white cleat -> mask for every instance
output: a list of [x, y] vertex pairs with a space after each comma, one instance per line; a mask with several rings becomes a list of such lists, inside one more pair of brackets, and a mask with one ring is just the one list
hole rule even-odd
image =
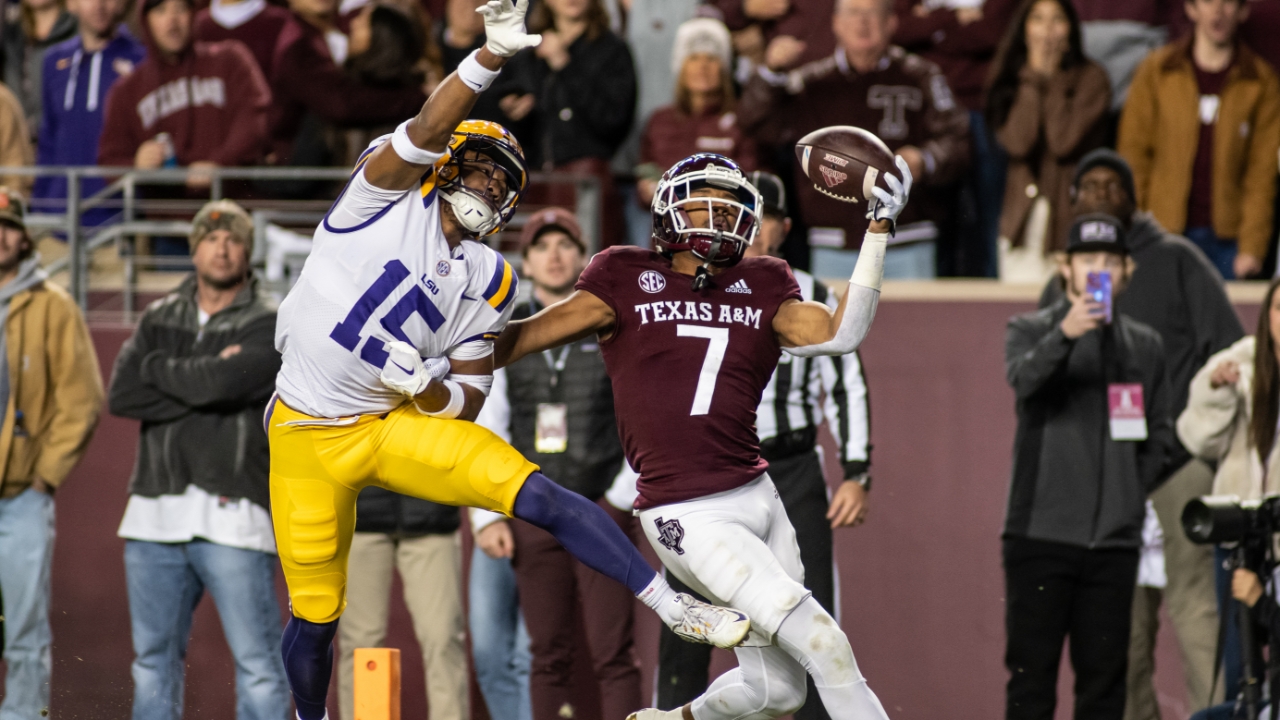
[[[749, 618], [742, 612], [701, 602], [688, 594], [682, 593], [677, 595], [674, 601], [682, 607], [682, 617], [669, 625], [676, 635], [689, 642], [713, 645], [720, 648], [729, 649], [736, 647], [746, 638], [751, 626]], [[641, 713], [635, 720], [665, 720], [663, 715], [646, 716]]]
[[650, 708], [633, 713], [628, 716], [627, 720], [683, 720], [682, 710], [680, 708], [670, 711], [666, 711]]

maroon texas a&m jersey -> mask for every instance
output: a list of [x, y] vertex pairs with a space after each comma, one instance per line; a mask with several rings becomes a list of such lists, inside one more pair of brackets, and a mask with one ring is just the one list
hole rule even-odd
[[609, 304], [617, 315], [613, 335], [600, 346], [612, 382], [620, 436], [629, 462], [639, 474], [637, 507], [645, 508], [687, 500], [737, 488], [762, 475], [768, 464], [760, 455], [754, 415], [763, 391], [777, 366], [781, 350], [771, 323], [782, 301], [802, 296], [788, 265], [776, 258], [748, 258], [714, 276], [708, 287], [697, 293], [691, 289], [692, 277], [675, 272], [668, 257], [640, 248], [618, 246], [595, 255], [575, 286]]

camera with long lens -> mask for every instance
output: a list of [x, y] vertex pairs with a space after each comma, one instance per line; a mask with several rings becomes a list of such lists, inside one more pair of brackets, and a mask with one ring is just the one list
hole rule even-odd
[[[1246, 568], [1263, 578], [1269, 578], [1276, 563], [1276, 535], [1280, 530], [1280, 496], [1270, 495], [1259, 500], [1243, 502], [1236, 496], [1208, 496], [1192, 499], [1184, 508], [1181, 519], [1185, 535], [1194, 543], [1230, 546], [1230, 558], [1224, 569]], [[1239, 627], [1241, 664], [1240, 709], [1247, 720], [1258, 720], [1262, 701], [1261, 684], [1264, 674], [1274, 679], [1278, 675], [1263, 669], [1261, 646], [1270, 645], [1274, 651], [1280, 639], [1269, 637], [1269, 633], [1256, 636], [1251, 613], [1241, 610], [1231, 610]], [[1276, 603], [1272, 588], [1266, 582], [1263, 602]], [[1280, 715], [1280, 702], [1271, 704], [1270, 720], [1277, 720]]]
[[1267, 545], [1274, 533], [1280, 532], [1280, 495], [1270, 495], [1255, 501], [1241, 501], [1237, 496], [1206, 496], [1190, 500], [1184, 508], [1181, 519], [1184, 531], [1189, 539], [1198, 544], [1223, 544], [1227, 543], [1260, 544]]

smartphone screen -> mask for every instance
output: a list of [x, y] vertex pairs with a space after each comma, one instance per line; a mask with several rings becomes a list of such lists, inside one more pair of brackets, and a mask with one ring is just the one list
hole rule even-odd
[[1090, 272], [1087, 277], [1086, 292], [1097, 302], [1104, 306], [1104, 321], [1108, 324], [1112, 322], [1112, 279], [1109, 272]]

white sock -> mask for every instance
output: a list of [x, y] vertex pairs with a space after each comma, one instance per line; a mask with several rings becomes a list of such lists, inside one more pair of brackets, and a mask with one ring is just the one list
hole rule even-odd
[[[300, 713], [295, 712], [295, 713], [297, 720], [302, 720]], [[322, 720], [329, 720], [329, 717], [326, 709], [326, 714]]]
[[661, 573], [657, 571], [653, 579], [637, 597], [645, 604], [656, 612], [668, 624], [678, 622], [683, 616], [683, 607], [674, 601], [677, 594], [666, 581]]

